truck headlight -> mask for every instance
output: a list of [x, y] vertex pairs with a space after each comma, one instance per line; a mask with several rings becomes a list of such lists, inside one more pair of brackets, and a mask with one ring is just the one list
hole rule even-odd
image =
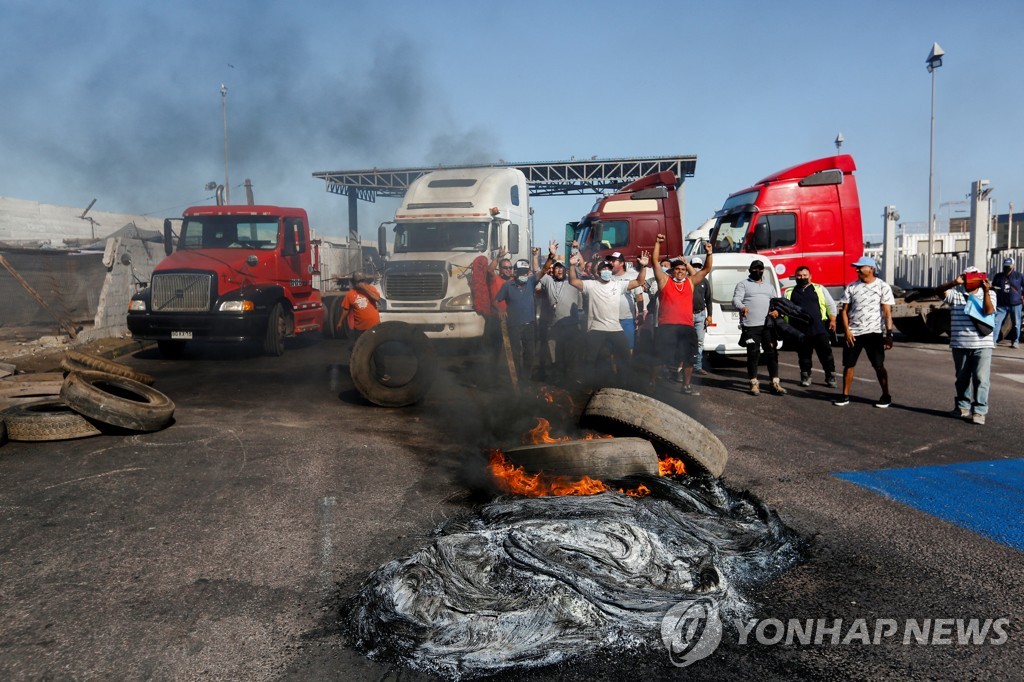
[[455, 311], [464, 312], [473, 310], [472, 293], [466, 293], [448, 299], [441, 304], [441, 309], [445, 311]]
[[254, 302], [247, 300], [231, 300], [222, 302], [217, 309], [222, 312], [249, 312], [254, 310]]
[[129, 304], [129, 312], [146, 312], [147, 308], [146, 301], [141, 299], [132, 299]]

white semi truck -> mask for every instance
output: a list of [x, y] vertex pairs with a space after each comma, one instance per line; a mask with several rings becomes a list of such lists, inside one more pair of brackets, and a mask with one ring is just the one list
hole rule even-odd
[[484, 317], [474, 310], [471, 288], [473, 261], [482, 255], [490, 262], [503, 247], [512, 261], [531, 258], [532, 246], [528, 189], [524, 174], [516, 168], [467, 168], [435, 171], [420, 177], [411, 184], [392, 223], [393, 253], [387, 250], [389, 222], [380, 226], [379, 249], [385, 260], [380, 308], [382, 321], [401, 321], [418, 326], [429, 338], [462, 339], [481, 337], [484, 332]]

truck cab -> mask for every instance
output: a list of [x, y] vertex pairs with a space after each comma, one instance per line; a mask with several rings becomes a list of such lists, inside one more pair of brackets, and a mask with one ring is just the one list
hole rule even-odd
[[503, 247], [511, 260], [530, 259], [532, 254], [529, 196], [525, 175], [516, 168], [468, 168], [437, 171], [423, 175], [411, 184], [391, 224], [393, 252], [388, 253], [388, 224], [382, 225], [379, 234], [379, 251], [386, 255], [380, 306], [382, 321], [403, 321], [419, 327], [429, 338], [454, 339], [478, 338], [484, 334], [484, 319], [474, 308], [472, 297], [472, 264], [480, 255], [491, 261]]
[[652, 251], [658, 234], [666, 235], [663, 253], [674, 256], [683, 253], [682, 226], [677, 177], [670, 171], [664, 171], [640, 179], [624, 187], [614, 194], [600, 199], [582, 220], [566, 224], [566, 245], [576, 241], [585, 260], [589, 260], [595, 256], [604, 257], [615, 251], [621, 252], [628, 262], [636, 259], [644, 251]]
[[304, 209], [262, 205], [219, 205], [187, 208], [184, 213], [176, 250], [172, 251], [170, 221], [165, 221], [165, 247], [169, 255], [155, 267], [150, 284], [131, 298], [127, 321], [134, 338], [156, 340], [163, 355], [178, 356], [189, 341], [257, 342], [268, 355], [281, 355], [285, 338], [323, 329], [323, 308], [319, 289], [313, 287], [313, 274], [319, 271], [315, 246], [311, 243], [308, 217]]
[[863, 256], [863, 240], [860, 205], [853, 171], [857, 169], [851, 155], [839, 155], [808, 162], [774, 173], [748, 188], [730, 195], [716, 215], [716, 222], [710, 237], [715, 246], [715, 253], [733, 253], [760, 254], [770, 258], [784, 288], [792, 285], [796, 267], [806, 265], [811, 269], [812, 280], [826, 287], [837, 298], [850, 278], [850, 264]]

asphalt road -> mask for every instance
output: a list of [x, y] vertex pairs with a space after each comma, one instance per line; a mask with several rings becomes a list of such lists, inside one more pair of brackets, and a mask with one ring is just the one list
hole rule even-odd
[[[438, 360], [447, 369], [423, 405], [389, 410], [368, 405], [351, 387], [341, 341], [293, 344], [282, 358], [265, 358], [217, 346], [168, 362], [149, 349], [122, 360], [151, 375], [177, 405], [174, 425], [151, 435], [112, 435], [53, 444], [6, 443], [0, 452], [0, 679], [417, 679], [422, 676], [366, 659], [350, 647], [337, 628], [338, 605], [375, 567], [423, 547], [436, 525], [488, 499], [479, 486], [480, 447], [507, 444], [531, 424], [531, 403], [514, 401], [506, 380], [486, 381], [489, 368], [460, 353]], [[1000, 542], [835, 475], [938, 465], [999, 466], [1020, 457], [1021, 404], [1024, 399], [1024, 352], [996, 351], [989, 423], [980, 427], [946, 416], [952, 405], [952, 364], [945, 347], [899, 343], [888, 359], [895, 405], [884, 411], [871, 406], [879, 391], [863, 359], [851, 406], [833, 407], [829, 388], [798, 388], [794, 355], [782, 354], [789, 396], [748, 396], [742, 365], [729, 362], [707, 378], [700, 397], [685, 397], [670, 383], [655, 394], [713, 428], [731, 452], [725, 482], [758, 495], [809, 542], [807, 562], [750, 592], [759, 619], [843, 619], [842, 636], [861, 618], [872, 632], [878, 622], [897, 621], [901, 634], [871, 643], [768, 644], [741, 640], [734, 623], [726, 622], [720, 647], [682, 672], [660, 650], [593, 659], [566, 666], [513, 675], [518, 679], [720, 678], [731, 673], [764, 679], [807, 677], [823, 679], [1018, 679], [1024, 664], [1022, 633], [1024, 561], [1012, 538], [1020, 538], [1024, 500], [1017, 496]], [[1010, 618], [1004, 645], [902, 644], [905, 620], [993, 618]], [[966, 478], [938, 479], [968, 513], [988, 495], [967, 489]]]

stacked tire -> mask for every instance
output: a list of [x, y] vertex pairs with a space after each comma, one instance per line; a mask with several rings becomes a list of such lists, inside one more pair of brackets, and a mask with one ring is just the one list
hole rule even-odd
[[[7, 402], [9, 406], [0, 413], [0, 443], [5, 431], [7, 439], [14, 441], [58, 441], [99, 435], [114, 428], [134, 432], [153, 432], [166, 427], [173, 418], [174, 404], [167, 396], [151, 387], [154, 379], [127, 366], [97, 356], [69, 350], [62, 359], [63, 378], [58, 385], [52, 374], [40, 375], [38, 382], [30, 379], [33, 375], [19, 375], [16, 381], [0, 380], [0, 396], [13, 396]], [[20, 384], [14, 390], [1, 384]]]

